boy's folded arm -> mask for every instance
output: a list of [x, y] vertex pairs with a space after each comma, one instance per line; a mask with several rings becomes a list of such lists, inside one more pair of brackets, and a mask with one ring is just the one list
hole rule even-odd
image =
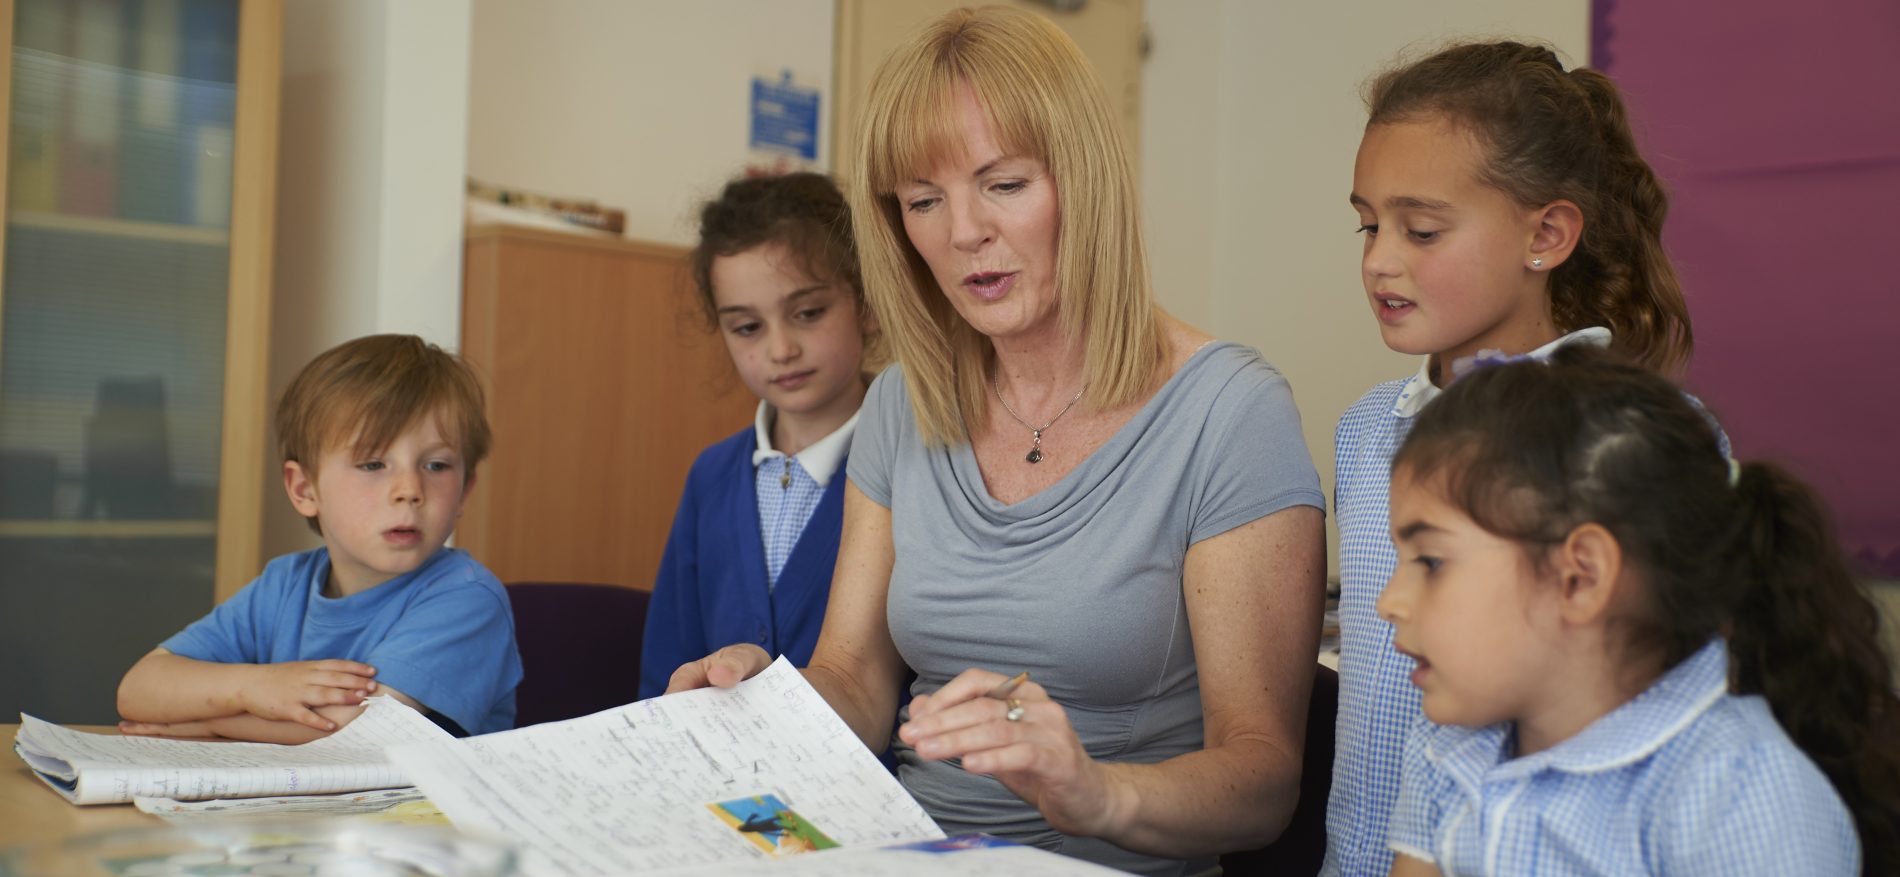
[[212, 663], [192, 660], [158, 647], [138, 660], [123, 678], [117, 692], [117, 708], [122, 718], [133, 722], [163, 724], [192, 722], [244, 712], [238, 693], [246, 665]]
[[[205, 723], [216, 736], [237, 740], [274, 743], [297, 744], [321, 738], [342, 729], [361, 714], [366, 707], [361, 703], [354, 705], [333, 705], [316, 707], [315, 712], [335, 725], [333, 731], [321, 731], [296, 721], [267, 719], [247, 713], [212, 719]], [[385, 686], [380, 688], [378, 693], [392, 697], [421, 712], [428, 712], [426, 708], [407, 695]]]
[[[143, 736], [186, 737], [194, 738], [214, 737], [253, 742], [300, 744], [327, 736], [335, 731], [321, 731], [296, 721], [268, 719], [247, 712], [202, 720], [170, 723], [148, 722], [121, 722], [121, 732]], [[314, 712], [339, 730], [361, 715], [366, 706], [359, 704], [321, 706], [314, 708]], [[405, 694], [383, 686], [378, 693], [392, 697], [419, 711], [426, 712], [427, 708]]]
[[159, 647], [139, 660], [126, 674], [118, 690], [118, 707], [122, 717], [133, 722], [165, 724], [200, 721], [249, 714], [266, 719], [295, 721], [324, 732], [335, 729], [334, 721], [313, 711], [324, 706], [355, 706], [377, 689], [370, 666], [351, 661], [331, 660], [268, 664], [227, 664], [190, 659]]

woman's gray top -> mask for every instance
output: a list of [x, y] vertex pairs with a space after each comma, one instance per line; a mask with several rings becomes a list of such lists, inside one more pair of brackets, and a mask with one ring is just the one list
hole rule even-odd
[[[1148, 764], [1202, 748], [1203, 731], [1198, 679], [1183, 595], [1183, 566], [1189, 546], [1293, 505], [1325, 506], [1287, 382], [1251, 348], [1217, 341], [1199, 349], [1127, 425], [1056, 484], [1010, 505], [990, 497], [969, 444], [927, 448], [918, 432], [901, 368], [886, 369], [867, 395], [848, 465], [849, 477], [867, 497], [890, 509], [895, 557], [886, 612], [894, 644], [917, 676], [912, 693], [931, 693], [972, 666], [1010, 675], [1026, 669], [1061, 704], [1091, 757]], [[928, 762], [894, 740], [902, 782], [947, 833], [986, 832], [1144, 874], [1196, 873], [1213, 863], [1159, 859], [1126, 851], [1100, 840], [1059, 835], [1027, 804], [989, 777], [965, 773], [957, 762]]]

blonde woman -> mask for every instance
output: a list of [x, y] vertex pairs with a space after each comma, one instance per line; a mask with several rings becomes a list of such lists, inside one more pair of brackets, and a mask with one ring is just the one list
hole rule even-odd
[[[900, 779], [948, 833], [985, 831], [1144, 874], [1210, 872], [1218, 852], [1257, 846], [1275, 837], [1294, 808], [1323, 589], [1322, 498], [1286, 381], [1251, 349], [1218, 341], [1160, 311], [1152, 301], [1128, 156], [1099, 83], [1074, 45], [1055, 26], [1031, 14], [993, 7], [947, 14], [894, 53], [876, 75], [848, 183], [867, 291], [898, 361], [870, 387], [849, 466], [843, 536], [827, 616], [806, 676], [872, 750], [896, 747]], [[678, 670], [670, 690], [733, 684], [767, 665], [762, 649], [737, 644]], [[906, 669], [916, 671], [910, 706], [898, 712]]]

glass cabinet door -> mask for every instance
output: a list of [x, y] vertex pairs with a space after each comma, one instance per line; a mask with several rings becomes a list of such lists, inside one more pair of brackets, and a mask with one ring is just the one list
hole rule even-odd
[[132, 661], [211, 608], [216, 551], [230, 261], [239, 0], [13, 0], [3, 273], [0, 277], [0, 712], [24, 711], [58, 722], [115, 722], [114, 690]]

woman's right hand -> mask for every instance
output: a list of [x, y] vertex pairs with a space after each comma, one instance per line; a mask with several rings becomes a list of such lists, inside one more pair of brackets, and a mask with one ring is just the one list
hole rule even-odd
[[665, 695], [707, 687], [729, 688], [760, 673], [772, 663], [772, 657], [758, 646], [749, 643], [727, 646], [702, 659], [683, 665], [671, 675]]

